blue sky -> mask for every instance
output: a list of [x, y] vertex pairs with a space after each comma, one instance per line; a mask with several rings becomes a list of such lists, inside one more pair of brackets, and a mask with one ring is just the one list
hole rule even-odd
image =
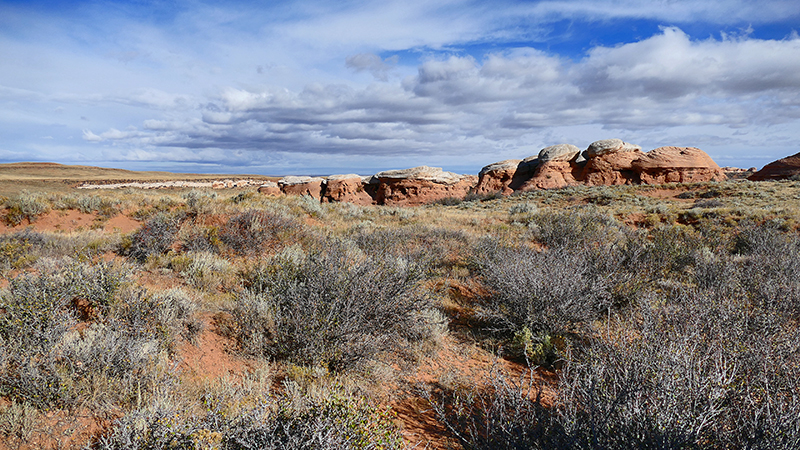
[[146, 170], [276, 174], [373, 173], [380, 170], [426, 165], [474, 174], [484, 165], [504, 159], [528, 157], [548, 145], [567, 142], [584, 148], [594, 140], [618, 137], [650, 149], [665, 145], [696, 146], [708, 152], [720, 165], [757, 166], [800, 151], [800, 14], [795, 1], [675, 0], [524, 1], [402, 0], [322, 2], [196, 1], [0, 1], [0, 162], [44, 161]]

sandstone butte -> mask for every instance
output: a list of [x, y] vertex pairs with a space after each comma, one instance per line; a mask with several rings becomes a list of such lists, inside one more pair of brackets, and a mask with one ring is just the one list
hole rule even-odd
[[[662, 147], [643, 153], [641, 147], [618, 139], [607, 139], [594, 142], [584, 151], [571, 144], [560, 144], [544, 148], [537, 155], [522, 159], [505, 160], [485, 166], [478, 175], [461, 175], [444, 171], [440, 168], [423, 166], [401, 170], [391, 170], [365, 177], [355, 174], [332, 175], [328, 177], [288, 176], [278, 181], [263, 184], [258, 191], [266, 195], [307, 195], [324, 202], [348, 202], [360, 205], [384, 205], [411, 206], [425, 204], [450, 197], [463, 198], [469, 193], [486, 194], [500, 193], [507, 195], [517, 191], [560, 188], [572, 185], [660, 184], [670, 182], [690, 182], [721, 181], [727, 178], [724, 171], [702, 150], [691, 147]], [[800, 154], [790, 157], [795, 159], [796, 173], [800, 172]]]
[[768, 164], [758, 171], [747, 178], [752, 181], [761, 181], [787, 179], [795, 177], [800, 177], [800, 153], [783, 158]]

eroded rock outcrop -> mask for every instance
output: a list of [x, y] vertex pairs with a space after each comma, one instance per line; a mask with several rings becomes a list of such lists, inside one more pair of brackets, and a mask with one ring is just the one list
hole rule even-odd
[[502, 161], [485, 166], [479, 173], [476, 191], [479, 194], [488, 194], [498, 192], [505, 194], [510, 194], [519, 189], [532, 176], [534, 171], [538, 165], [538, 157], [534, 156], [521, 160], [514, 159]]
[[657, 148], [646, 153], [632, 163], [632, 168], [638, 173], [642, 183], [649, 184], [660, 184], [674, 182], [684, 183], [689, 182], [724, 181], [727, 177], [719, 166], [702, 150], [692, 147], [670, 147]]
[[278, 184], [278, 183], [270, 181], [266, 181], [258, 188], [258, 192], [264, 194], [268, 196], [273, 196], [277, 197], [283, 194]]
[[372, 177], [362, 177], [356, 174], [347, 174], [345, 175], [333, 175], [327, 178], [325, 193], [323, 199], [329, 202], [348, 202], [364, 206], [374, 204], [377, 191], [377, 183], [371, 183]]
[[543, 148], [539, 153], [537, 158], [540, 163], [551, 161], [571, 161], [575, 159], [581, 151], [577, 146], [569, 144], [559, 144]]
[[410, 206], [429, 203], [448, 197], [463, 198], [477, 183], [477, 177], [446, 172], [439, 168], [423, 166], [402, 170], [393, 170], [381, 172], [375, 175], [379, 182], [376, 198], [377, 204]]
[[325, 179], [321, 177], [299, 176], [287, 176], [278, 181], [278, 183], [282, 192], [287, 195], [308, 195], [316, 199], [321, 199], [324, 189]]
[[575, 177], [575, 171], [576, 167], [574, 162], [561, 160], [553, 160], [540, 163], [537, 167], [532, 177], [528, 180], [524, 182], [519, 190], [524, 191], [529, 191], [539, 189], [556, 189], [578, 184], [578, 181]]
[[[440, 168], [423, 166], [408, 169], [384, 171], [370, 177], [362, 177], [356, 174], [334, 175], [327, 178], [286, 176], [276, 184], [265, 183], [258, 190], [268, 195], [308, 195], [326, 202], [349, 202], [361, 205], [377, 204], [410, 206], [431, 203], [448, 197], [463, 198], [470, 192], [481, 194], [499, 193], [508, 194], [518, 191], [561, 188], [574, 185], [661, 184], [671, 182], [692, 182], [721, 181], [727, 179], [725, 172], [703, 151], [692, 147], [663, 147], [644, 153], [640, 146], [617, 139], [606, 139], [594, 142], [584, 151], [571, 144], [560, 144], [543, 148], [536, 156], [502, 161], [483, 167], [478, 176], [462, 175], [444, 171]], [[800, 173], [800, 154], [777, 162], [791, 167], [783, 171], [790, 176]]]
[[608, 185], [637, 184], [641, 182], [638, 174], [631, 164], [643, 155], [640, 146], [628, 143], [618, 139], [607, 139], [593, 142], [582, 155], [585, 161], [580, 174], [577, 178], [587, 185]]
[[596, 141], [591, 144], [584, 153], [584, 157], [588, 160], [588, 159], [607, 154], [612, 153], [641, 151], [641, 147], [637, 145], [628, 143], [616, 138], [614, 139], [608, 139]]
[[800, 153], [780, 159], [770, 163], [765, 166], [760, 170], [747, 178], [752, 181], [758, 181], [775, 180], [788, 179], [793, 177], [800, 176]]

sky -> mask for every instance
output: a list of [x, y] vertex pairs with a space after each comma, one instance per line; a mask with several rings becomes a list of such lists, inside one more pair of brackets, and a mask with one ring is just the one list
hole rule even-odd
[[800, 11], [795, 0], [717, 0], [473, 1], [469, 0], [209, 1], [196, 0], [66, 1], [0, 0], [0, 162], [41, 161], [131, 169], [202, 173], [297, 174], [372, 173], [424, 165], [473, 174], [492, 162], [536, 155], [542, 147], [566, 142], [582, 148], [599, 139], [618, 138], [641, 146], [645, 151], [667, 145], [699, 147], [721, 166], [756, 167], [800, 151]]

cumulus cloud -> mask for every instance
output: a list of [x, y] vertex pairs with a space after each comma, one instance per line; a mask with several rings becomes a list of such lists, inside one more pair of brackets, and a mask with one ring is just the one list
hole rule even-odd
[[743, 95], [797, 88], [800, 84], [800, 39], [766, 41], [748, 38], [715, 40], [711, 39], [694, 42], [678, 28], [667, 28], [660, 34], [646, 40], [612, 48], [596, 48], [590, 51], [588, 58], [576, 69], [577, 81], [583, 93], [592, 94], [607, 92], [632, 96], [651, 95], [668, 98], [703, 95], [718, 96]]
[[[193, 148], [242, 149], [308, 153], [387, 154], [398, 152], [423, 154], [435, 148], [439, 154], [489, 150], [527, 143], [525, 135], [550, 127], [597, 125], [617, 130], [641, 130], [652, 128], [719, 126], [735, 128], [761, 121], [785, 122], [788, 117], [796, 117], [800, 82], [800, 60], [794, 57], [800, 50], [800, 40], [759, 40], [744, 36], [727, 39], [692, 40], [678, 28], [664, 28], [659, 34], [638, 42], [590, 50], [584, 59], [573, 62], [533, 48], [487, 54], [482, 60], [456, 56], [425, 61], [418, 68], [417, 74], [397, 83], [372, 84], [361, 88], [342, 84], [311, 83], [302, 90], [224, 88], [204, 106], [195, 121], [178, 122], [151, 119], [143, 123], [144, 129], [138, 132], [110, 130], [98, 136], [85, 131], [84, 140], [130, 140], [142, 145]], [[357, 55], [348, 61], [349, 66], [368, 71], [385, 62], [374, 55]]]

